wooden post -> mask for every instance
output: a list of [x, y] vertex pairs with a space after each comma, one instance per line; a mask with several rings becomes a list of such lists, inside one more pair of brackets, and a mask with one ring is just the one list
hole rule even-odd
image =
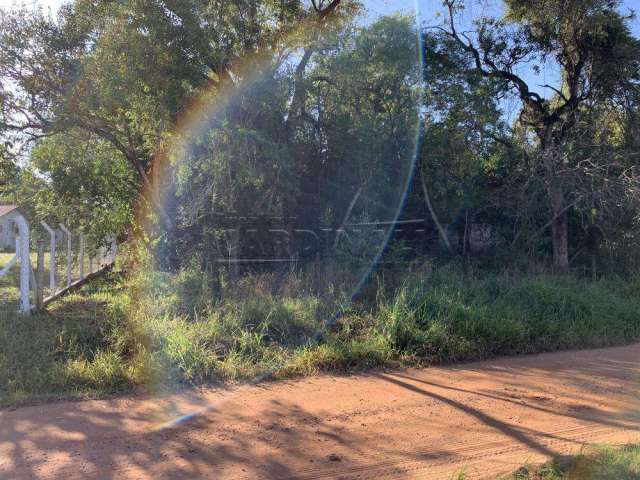
[[44, 240], [38, 240], [37, 245], [37, 256], [36, 279], [36, 296], [35, 300], [36, 310], [40, 312], [43, 308], [44, 290], [44, 275], [45, 263]]

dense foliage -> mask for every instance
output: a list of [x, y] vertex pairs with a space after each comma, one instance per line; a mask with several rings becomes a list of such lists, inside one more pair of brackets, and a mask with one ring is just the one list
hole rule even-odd
[[334, 306], [326, 296], [307, 293], [302, 277], [312, 272], [293, 273], [278, 283], [272, 273], [248, 277], [220, 301], [214, 301], [207, 278], [186, 270], [177, 276], [149, 271], [125, 279], [116, 275], [86, 287], [51, 306], [49, 312], [28, 317], [0, 315], [0, 405], [48, 397], [91, 396], [132, 390], [157, 392], [202, 383], [311, 375], [319, 372], [387, 366], [426, 365], [483, 359], [497, 356], [615, 345], [640, 340], [640, 283], [619, 280], [594, 282], [567, 278], [518, 278], [501, 275], [465, 274], [455, 268], [431, 272], [415, 272], [397, 284], [381, 281], [361, 300], [350, 305], [336, 324], [327, 327], [326, 316]]
[[74, 0], [52, 17], [31, 9], [0, 10], [0, 202], [18, 202], [28, 213], [36, 231], [39, 219], [83, 229], [94, 243], [114, 232], [123, 240], [120, 261], [128, 275], [90, 286], [51, 306], [49, 312], [28, 318], [0, 317], [0, 403], [43, 395], [88, 394], [233, 379], [306, 374], [332, 369], [461, 361], [501, 355], [619, 344], [639, 339], [640, 193], [640, 45], [619, 2], [608, 0], [504, 1], [502, 14], [468, 21], [461, 1], [444, 0], [440, 25], [416, 26], [415, 17], [396, 15], [373, 18], [358, 1]]
[[[442, 25], [418, 30], [413, 19], [397, 16], [370, 20], [362, 3], [353, 1], [263, 1], [227, 2], [203, 0], [115, 2], [104, 0], [75, 0], [53, 17], [26, 8], [0, 12], [0, 136], [0, 194], [3, 201], [17, 201], [37, 219], [62, 220], [100, 236], [115, 231], [123, 238], [142, 238], [159, 251], [163, 269], [195, 264], [217, 277], [215, 259], [223, 250], [241, 256], [248, 247], [221, 232], [228, 221], [253, 215], [288, 233], [285, 240], [269, 240], [273, 254], [293, 258], [305, 249], [290, 234], [297, 229], [338, 229], [345, 224], [393, 221], [410, 182], [404, 218], [424, 218], [424, 229], [403, 238], [414, 255], [484, 256], [503, 266], [552, 265], [558, 272], [631, 273], [638, 263], [638, 128], [640, 41], [629, 32], [630, 19], [615, 0], [546, 1], [538, 8], [530, 2], [505, 1], [503, 17], [481, 17], [467, 26], [461, 1], [446, 0]], [[366, 229], [347, 249], [348, 258], [372, 261], [380, 244]], [[536, 73], [548, 68], [559, 81], [539, 86], [518, 72]], [[481, 251], [472, 244], [475, 230], [489, 225], [489, 237]]]

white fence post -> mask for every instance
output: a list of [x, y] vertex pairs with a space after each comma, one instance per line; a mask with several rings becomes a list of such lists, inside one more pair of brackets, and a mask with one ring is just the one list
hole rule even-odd
[[36, 310], [40, 312], [43, 308], [44, 292], [44, 253], [45, 255], [44, 240], [37, 240], [37, 253], [36, 274], [35, 272], [36, 279], [35, 304]]
[[84, 271], [84, 260], [85, 242], [85, 238], [83, 233], [80, 233], [79, 262], [79, 275], [81, 280], [85, 278]]
[[46, 222], [42, 221], [41, 224], [43, 228], [47, 231], [50, 237], [50, 248], [49, 271], [49, 284], [51, 292], [50, 294], [53, 295], [56, 293], [56, 258], [55, 260], [56, 252], [56, 237], [55, 232]]
[[115, 235], [112, 236], [111, 245], [111, 264], [115, 264], [117, 252], [117, 239]]
[[19, 215], [14, 220], [18, 230], [18, 237], [16, 241], [16, 253], [20, 259], [20, 294], [21, 298], [20, 305], [20, 312], [27, 314], [31, 311], [31, 306], [29, 297], [30, 289], [30, 270], [31, 270], [29, 254], [29, 225], [25, 218]]
[[[32, 310], [30, 295], [32, 282], [35, 290], [35, 308], [39, 310], [43, 307], [44, 297], [43, 293], [44, 283], [44, 258], [45, 252], [44, 241], [38, 240], [38, 250], [37, 275], [32, 271], [30, 257], [30, 229], [28, 220], [21, 214], [12, 220], [17, 230], [16, 241], [16, 254], [0, 270], [0, 278], [5, 275], [20, 261], [20, 306], [19, 311], [24, 314], [29, 314]], [[66, 255], [66, 288], [61, 288], [58, 292], [56, 282], [56, 231], [42, 220], [41, 225], [48, 233], [50, 237], [49, 281], [51, 294], [46, 298], [47, 302], [66, 292], [71, 286], [81, 284], [87, 277], [84, 266], [84, 258], [87, 251], [86, 238], [83, 232], [79, 233], [79, 263], [80, 279], [74, 284], [72, 280], [72, 234], [64, 224], [59, 224], [59, 228], [67, 238]], [[89, 273], [94, 273], [94, 262], [98, 262], [96, 272], [116, 263], [118, 244], [115, 236], [110, 236], [104, 239], [110, 247], [100, 246], [94, 258], [88, 251]]]
[[61, 223], [59, 226], [64, 233], [67, 237], [67, 241], [66, 258], [67, 261], [66, 266], [66, 278], [67, 280], [66, 285], [68, 289], [71, 285], [71, 281], [72, 275], [71, 271], [72, 263], [72, 239], [71, 232], [67, 229], [65, 225]]

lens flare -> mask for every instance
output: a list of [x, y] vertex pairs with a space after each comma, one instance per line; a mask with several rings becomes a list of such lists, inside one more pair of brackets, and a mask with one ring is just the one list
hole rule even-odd
[[[313, 347], [335, 326], [371, 282], [372, 274], [382, 264], [395, 261], [396, 238], [404, 205], [411, 185], [418, 149], [421, 117], [419, 108], [423, 81], [417, 5], [411, 15], [361, 16], [346, 20], [303, 22], [232, 68], [233, 74], [223, 81], [213, 80], [182, 113], [166, 146], [154, 156], [153, 179], [144, 186], [143, 198], [155, 198], [155, 203], [139, 210], [138, 219], [156, 218], [147, 224], [162, 241], [153, 259], [158, 269], [173, 268], [167, 251], [177, 251], [180, 258], [193, 258], [200, 269], [209, 273], [210, 315], [223, 320], [231, 315], [252, 334], [224, 346], [221, 358], [233, 352], [250, 351], [255, 342], [280, 342], [286, 352]], [[222, 407], [223, 400], [181, 415], [166, 414], [170, 418], [155, 425], [154, 431], [175, 427]], [[250, 385], [278, 376], [279, 371], [288, 367], [291, 356], [284, 354], [248, 377], [240, 375]], [[264, 315], [246, 310], [262, 300], [270, 305]], [[305, 302], [315, 305], [311, 321], [301, 310]], [[202, 291], [192, 296], [200, 303]]]

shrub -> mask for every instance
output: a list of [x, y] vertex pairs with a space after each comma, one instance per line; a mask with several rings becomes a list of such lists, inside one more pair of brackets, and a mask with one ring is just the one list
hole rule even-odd
[[304, 274], [296, 273], [284, 289], [258, 275], [244, 277], [241, 290], [220, 300], [213, 297], [208, 282], [198, 273], [186, 270], [174, 275], [150, 271], [136, 273], [128, 278], [111, 276], [57, 302], [48, 313], [29, 317], [6, 316], [0, 319], [0, 394], [5, 404], [39, 396], [90, 395], [137, 388], [158, 389], [216, 381], [314, 374], [318, 372], [406, 364], [427, 364], [473, 360], [495, 356], [621, 344], [640, 339], [640, 281], [607, 280], [591, 281], [571, 278], [537, 277], [514, 278], [494, 273], [466, 275], [452, 268], [408, 274], [395, 289], [374, 278], [371, 283], [380, 287], [373, 303], [366, 297], [340, 308], [335, 295], [315, 292], [304, 280]]

